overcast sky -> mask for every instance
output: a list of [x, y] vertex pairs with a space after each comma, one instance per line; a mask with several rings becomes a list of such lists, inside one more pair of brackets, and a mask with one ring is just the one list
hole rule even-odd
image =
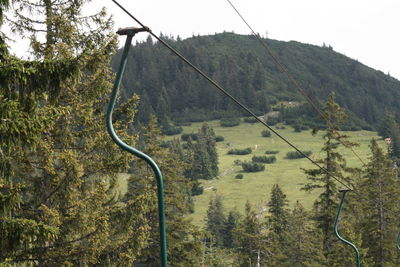
[[[399, 54], [400, 44], [400, 0], [337, 0], [333, 1], [317, 0], [231, 0], [253, 28], [264, 36], [268, 33], [268, 38], [287, 41], [291, 40], [318, 45], [326, 44], [331, 45], [333, 49], [378, 70], [400, 79], [400, 58]], [[232, 9], [226, 0], [203, 0], [199, 1], [185, 0], [144, 0], [140, 1], [128, 0], [119, 0], [130, 12], [156, 33], [170, 34], [184, 38], [199, 34], [202, 35], [218, 33], [224, 31], [231, 31], [242, 34], [250, 34], [249, 30]], [[91, 11], [104, 5], [114, 17], [116, 29], [121, 27], [136, 26], [135, 22], [131, 19], [110, 0], [95, 0], [93, 4], [86, 10]], [[148, 36], [142, 33], [136, 37], [142, 39]]]

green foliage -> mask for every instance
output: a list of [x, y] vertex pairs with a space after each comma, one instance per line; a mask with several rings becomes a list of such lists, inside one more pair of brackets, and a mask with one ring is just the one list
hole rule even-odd
[[[197, 134], [183, 134], [181, 137], [182, 140], [187, 139], [187, 152], [185, 158], [185, 160], [190, 166], [186, 174], [186, 176], [196, 182], [199, 179], [211, 179], [217, 176], [219, 171], [218, 166], [218, 155], [216, 149], [216, 137], [213, 129], [206, 124], [203, 124], [199, 130]], [[195, 143], [192, 142], [192, 136], [196, 139]], [[199, 192], [197, 189], [196, 191], [198, 194]]]
[[323, 241], [322, 241], [324, 252], [329, 264], [333, 264], [333, 262], [337, 256], [334, 255], [334, 238], [332, 234], [332, 230], [337, 206], [337, 187], [336, 182], [332, 176], [341, 181], [349, 183], [349, 178], [344, 176], [344, 172], [351, 172], [352, 170], [346, 167], [346, 161], [342, 155], [337, 151], [339, 146], [343, 144], [348, 148], [356, 145], [348, 141], [348, 136], [340, 134], [337, 130], [346, 118], [346, 112], [335, 101], [335, 94], [329, 96], [324, 109], [324, 115], [329, 121], [326, 132], [323, 136], [325, 142], [321, 151], [325, 154], [324, 158], [316, 162], [326, 170], [316, 169], [312, 169], [304, 170], [309, 181], [302, 189], [306, 191], [311, 191], [319, 188], [322, 192], [314, 203], [314, 213], [313, 217], [316, 223], [317, 228], [322, 231]]
[[238, 126], [240, 123], [240, 119], [238, 118], [224, 118], [220, 120], [220, 126], [223, 127], [231, 127]]
[[268, 164], [273, 163], [277, 162], [276, 161], [276, 157], [274, 156], [253, 156], [252, 159], [253, 162], [268, 163]]
[[310, 156], [312, 153], [312, 151], [302, 151], [303, 154], [299, 153], [301, 152], [295, 151], [291, 151], [287, 153], [286, 156], [287, 159], [296, 159], [305, 158], [305, 156], [303, 155]]
[[243, 162], [242, 163], [241, 165], [244, 172], [255, 172], [264, 171], [265, 169], [265, 165], [261, 163], [255, 162], [245, 162], [247, 161]]
[[196, 141], [198, 137], [198, 134], [194, 133], [190, 133], [188, 134], [182, 134], [181, 136], [181, 140], [184, 141], [188, 141], [188, 140], [190, 137], [192, 141]]
[[277, 154], [280, 152], [277, 150], [267, 150], [266, 149], [265, 154]]
[[[233, 95], [260, 115], [266, 114], [278, 101], [289, 101], [304, 102], [279, 118], [269, 117], [267, 123], [272, 126], [279, 121], [293, 120], [289, 124], [294, 125], [301, 116], [307, 127], [324, 126], [319, 116], [285, 79], [281, 79], [281, 74], [254, 37], [226, 32], [207, 36], [195, 36], [184, 40], [168, 37], [169, 43], [222, 85]], [[395, 79], [379, 71], [374, 70], [357, 61], [336, 52], [332, 49], [292, 41], [288, 42], [266, 39], [264, 40], [279, 57], [282, 62], [303, 84], [305, 90], [312, 88], [312, 97], [317, 106], [322, 107], [321, 100], [326, 98], [332, 91], [336, 92], [340, 105], [349, 109], [349, 113], [353, 114], [346, 128], [359, 127], [365, 129], [369, 125], [378, 126], [383, 113], [388, 110], [398, 114], [399, 108], [396, 101], [400, 96], [400, 83]], [[123, 82], [127, 98], [135, 93], [141, 95], [147, 93], [150, 104], [157, 116], [161, 117], [157, 107], [163, 102], [167, 103], [168, 116], [175, 121], [202, 121], [242, 115], [235, 107], [224, 100], [225, 96], [218, 94], [214, 88], [167, 51], [157, 42], [142, 42], [132, 48], [132, 56], [136, 60], [129, 63]], [[118, 69], [118, 59], [123, 51], [119, 51], [113, 61], [113, 68]], [[164, 90], [166, 95], [160, 98]], [[279, 105], [276, 111], [281, 112]], [[143, 69], [147, 70], [143, 76]]]
[[252, 153], [252, 149], [249, 147], [248, 148], [242, 149], [231, 149], [226, 153], [229, 155], [245, 155], [250, 154]]
[[271, 136], [271, 132], [268, 130], [264, 130], [261, 132], [261, 136], [266, 137], [270, 137]]
[[216, 143], [217, 142], [221, 142], [225, 140], [223, 136], [219, 135], [218, 134], [215, 138]]
[[243, 120], [244, 122], [249, 123], [257, 123], [258, 121], [256, 118], [252, 117], [245, 117]]
[[243, 179], [244, 175], [242, 174], [238, 174], [234, 177], [237, 179]]
[[366, 258], [370, 259], [373, 266], [394, 266], [399, 264], [398, 254], [393, 250], [394, 241], [398, 232], [399, 208], [397, 204], [400, 200], [399, 194], [400, 188], [400, 184], [395, 171], [392, 167], [392, 163], [377, 144], [376, 140], [372, 140], [370, 145], [372, 154], [369, 162], [366, 167], [360, 180], [358, 186], [364, 197], [361, 202], [357, 206], [360, 212], [360, 216], [358, 222], [359, 227], [358, 230], [362, 232], [362, 247], [367, 249]]
[[206, 221], [206, 230], [210, 233], [212, 237], [211, 242], [217, 246], [222, 247], [224, 244], [224, 236], [225, 220], [226, 220], [224, 212], [224, 208], [222, 202], [222, 198], [220, 195], [216, 195], [215, 198], [211, 199], [210, 200], [208, 207]]
[[167, 127], [162, 129], [162, 133], [166, 135], [176, 135], [182, 133], [183, 129], [182, 127], [178, 126], [169, 126]]

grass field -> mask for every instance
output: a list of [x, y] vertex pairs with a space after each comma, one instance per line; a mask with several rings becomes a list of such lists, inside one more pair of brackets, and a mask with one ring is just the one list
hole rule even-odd
[[[247, 200], [256, 207], [259, 212], [265, 211], [265, 205], [268, 200], [272, 185], [279, 184], [288, 198], [291, 206], [298, 200], [307, 208], [311, 208], [318, 192], [309, 193], [299, 190], [306, 181], [306, 177], [300, 168], [310, 168], [314, 166], [306, 159], [285, 159], [286, 153], [294, 150], [273, 134], [269, 137], [262, 137], [260, 132], [266, 128], [259, 123], [251, 124], [242, 122], [239, 126], [226, 128], [219, 126], [219, 121], [211, 121], [207, 123], [214, 128], [216, 135], [222, 135], [226, 140], [216, 143], [219, 157], [219, 166], [220, 174], [218, 178], [208, 181], [203, 181], [204, 193], [195, 198], [195, 213], [191, 216], [195, 225], [203, 225], [209, 200], [217, 193], [222, 195], [226, 211], [235, 208], [242, 213]], [[309, 130], [297, 134], [290, 125], [285, 128], [276, 130], [282, 135], [293, 143], [301, 150], [310, 150], [314, 153], [310, 156], [315, 159], [324, 157], [320, 150], [323, 142], [322, 138], [323, 132], [319, 132], [317, 136], [312, 136]], [[254, 173], [242, 173], [242, 167], [233, 164], [236, 159], [250, 161], [253, 155], [265, 155], [265, 150], [280, 150], [276, 155], [277, 161], [273, 164], [267, 164], [265, 171]], [[353, 140], [361, 145], [354, 149], [363, 160], [367, 162], [370, 152], [368, 146], [372, 138], [377, 137], [375, 132], [366, 131], [346, 132]], [[340, 150], [347, 160], [349, 167], [360, 167], [361, 163], [351, 151], [344, 148]], [[253, 151], [251, 155], [227, 155], [227, 151], [232, 148], [245, 148], [250, 146]], [[196, 133], [203, 123], [195, 123], [184, 127], [184, 133]], [[239, 172], [244, 175], [243, 179], [234, 178]]]

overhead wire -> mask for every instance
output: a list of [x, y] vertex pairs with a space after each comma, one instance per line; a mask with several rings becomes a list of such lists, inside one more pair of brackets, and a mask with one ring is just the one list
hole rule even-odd
[[328, 170], [319, 164], [309, 156], [303, 152], [288, 140], [270, 126], [263, 120], [261, 119], [253, 112], [233, 96], [215, 81], [209, 77], [201, 70], [193, 64], [181, 54], [162, 39], [150, 30], [150, 28], [146, 26], [115, 0], [110, 0], [113, 2], [122, 10], [142, 27], [147, 28], [150, 35], [152, 36], [162, 44], [194, 70], [200, 75], [217, 88], [221, 92], [235, 103], [267, 128], [277, 136], [283, 141], [316, 166], [321, 170], [330, 176], [339, 183], [348, 189], [353, 190], [351, 187], [342, 181]]
[[[327, 122], [329, 127], [334, 128], [331, 121], [326, 116], [315, 104], [311, 98], [291, 74], [285, 66], [279, 59], [272, 51], [271, 49], [261, 38], [254, 30], [231, 1], [227, 0], [227, 1], [241, 19], [245, 23], [252, 33], [264, 48], [277, 66], [282, 72], [286, 74], [289, 80], [306, 99], [307, 101], [313, 108], [321, 117], [323, 119]], [[365, 163], [352, 147], [347, 145], [342, 141], [338, 139], [339, 142], [347, 148], [349, 148], [352, 152], [365, 167]], [[335, 133], [340, 134], [335, 131]]]

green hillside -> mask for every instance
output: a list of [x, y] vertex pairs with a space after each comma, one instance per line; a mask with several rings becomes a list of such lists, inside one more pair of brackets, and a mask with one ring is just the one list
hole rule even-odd
[[[294, 150], [275, 136], [265, 138], [261, 136], [261, 131], [266, 128], [259, 124], [242, 123], [235, 127], [219, 127], [219, 121], [211, 121], [207, 124], [213, 127], [217, 135], [222, 135], [226, 140], [217, 143], [220, 173], [217, 179], [201, 181], [205, 191], [202, 195], [195, 197], [195, 212], [192, 216], [195, 224], [202, 225], [210, 198], [217, 192], [223, 196], [224, 204], [227, 209], [232, 209], [236, 207], [241, 212], [247, 199], [261, 211], [267, 200], [273, 184], [279, 184], [288, 197], [291, 206], [299, 199], [305, 207], [310, 208], [318, 192], [310, 194], [300, 190], [302, 183], [306, 182], [306, 177], [300, 168], [309, 168], [313, 166], [307, 159], [285, 159], [286, 153]], [[314, 137], [307, 131], [296, 133], [290, 125], [278, 130], [282, 135], [290, 140], [302, 150], [309, 150], [313, 152], [312, 157], [316, 159], [323, 157], [320, 153], [323, 131]], [[266, 171], [251, 173], [243, 173], [241, 166], [235, 165], [234, 160], [250, 160], [255, 155], [265, 155], [265, 150], [276, 150], [280, 152], [276, 155], [277, 161], [272, 164], [266, 164]], [[376, 132], [364, 131], [345, 132], [361, 146], [355, 149], [364, 161], [369, 157], [370, 151], [368, 146], [372, 138], [377, 137]], [[360, 167], [361, 163], [350, 150], [340, 149], [348, 161], [348, 165], [352, 167]], [[232, 148], [246, 148], [251, 147], [253, 152], [249, 155], [227, 155], [227, 151]], [[202, 123], [195, 123], [184, 127], [184, 133], [197, 132]], [[243, 179], [236, 179], [235, 176], [240, 173], [244, 175]]]
[[[379, 124], [383, 113], [388, 110], [396, 113], [400, 113], [400, 82], [386, 74], [368, 67], [359, 62], [334, 51], [330, 46], [316, 46], [293, 41], [287, 42], [265, 39], [271, 48], [315, 102], [323, 101], [331, 91], [336, 91], [336, 99], [339, 104], [362, 119], [357, 123], [361, 126], [368, 124], [374, 126]], [[123, 96], [127, 97], [135, 93], [141, 95], [138, 119], [143, 122], [147, 122], [150, 113], [156, 113], [159, 120], [168, 125], [168, 120], [179, 121], [203, 121], [241, 113], [235, 106], [171, 53], [159, 44], [153, 42], [150, 38], [145, 42], [136, 44], [131, 51], [127, 71], [123, 81], [125, 89]], [[281, 101], [294, 101], [305, 102], [305, 100], [288, 80], [285, 75], [280, 72], [266, 52], [253, 36], [239, 35], [231, 33], [221, 33], [216, 35], [192, 37], [184, 40], [168, 38], [168, 42], [192, 62], [222, 85], [233, 95], [260, 115], [271, 110], [272, 106]], [[114, 57], [113, 64], [115, 68], [120, 56], [120, 52]]]

